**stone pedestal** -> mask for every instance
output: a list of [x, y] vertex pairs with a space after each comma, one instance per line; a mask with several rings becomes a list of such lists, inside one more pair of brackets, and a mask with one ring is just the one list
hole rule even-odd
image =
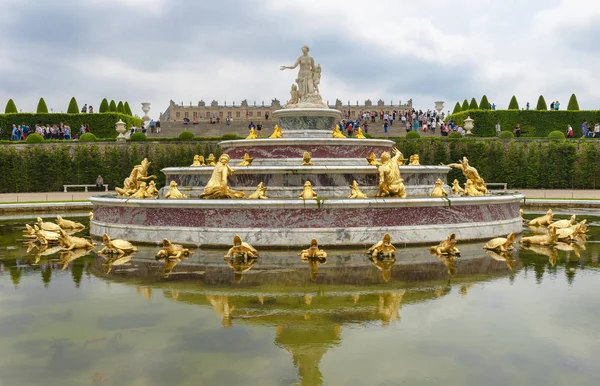
[[314, 137], [331, 137], [332, 128], [341, 120], [341, 114], [338, 110], [326, 108], [295, 108], [293, 109], [283, 109], [274, 111], [272, 117], [278, 121], [278, 124], [282, 129], [284, 137], [303, 137], [307, 136]]

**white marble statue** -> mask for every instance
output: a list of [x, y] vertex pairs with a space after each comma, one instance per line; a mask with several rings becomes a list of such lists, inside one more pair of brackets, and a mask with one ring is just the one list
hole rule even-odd
[[321, 97], [319, 94], [319, 86], [321, 75], [321, 65], [316, 66], [313, 57], [309, 55], [309, 47], [305, 45], [302, 48], [302, 55], [298, 57], [294, 65], [292, 66], [281, 66], [279, 70], [294, 69], [299, 66], [298, 76], [296, 80], [297, 86], [297, 90], [292, 90], [297, 92], [298, 103], [289, 103], [295, 100], [293, 94], [290, 102], [286, 103], [286, 108], [312, 107], [327, 108], [327, 105], [323, 102]]

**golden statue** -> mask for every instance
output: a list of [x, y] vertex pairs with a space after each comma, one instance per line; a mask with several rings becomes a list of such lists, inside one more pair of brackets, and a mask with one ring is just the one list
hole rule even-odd
[[362, 139], [366, 139], [366, 138], [361, 127], [359, 125], [356, 130], [356, 133], [355, 138]]
[[267, 188], [265, 187], [263, 182], [260, 182], [257, 187], [256, 191], [249, 196], [248, 199], [268, 199], [268, 196], [266, 196], [266, 192]]
[[548, 257], [549, 263], [553, 268], [558, 260], [558, 254], [557, 249], [554, 245], [552, 246], [544, 246], [532, 244], [524, 245], [521, 247], [525, 250], [529, 250], [539, 255], [546, 256]]
[[26, 223], [26, 228], [27, 229], [23, 230], [23, 237], [30, 239], [35, 239], [36, 237], [36, 232], [35, 228], [27, 224]]
[[[467, 157], [463, 157], [463, 159], [457, 163], [449, 164], [446, 166], [460, 169], [465, 177], [473, 183], [475, 189], [479, 191], [484, 195], [489, 193], [485, 187], [485, 182], [480, 176], [476, 168], [470, 166]], [[471, 193], [469, 196], [473, 196]]]
[[46, 246], [50, 244], [57, 244], [60, 236], [59, 233], [54, 232], [41, 229], [36, 225], [34, 225], [34, 227], [36, 239], [42, 246]]
[[283, 138], [283, 135], [281, 129], [278, 125], [275, 125], [274, 128], [273, 133], [268, 137], [274, 139], [280, 138]]
[[159, 192], [154, 181], [150, 181], [150, 182], [146, 190], [147, 197], [152, 198], [157, 198], [159, 194]]
[[369, 198], [363, 193], [362, 193], [357, 182], [354, 180], [352, 184], [352, 185], [349, 186], [351, 191], [349, 195], [348, 194], [348, 198]]
[[368, 157], [367, 160], [369, 165], [372, 166], [380, 166], [381, 164], [382, 163], [378, 162], [376, 156], [374, 152], [371, 152]]
[[91, 252], [91, 248], [85, 248], [87, 249], [67, 250], [60, 250], [59, 264], [62, 264], [61, 270], [66, 270], [70, 263], [82, 257], [87, 255]]
[[191, 167], [200, 167], [205, 166], [205, 164], [204, 157], [200, 155], [195, 155], [193, 159], [193, 163], [192, 163]]
[[185, 248], [181, 245], [177, 244], [172, 244], [171, 241], [165, 238], [162, 242], [162, 248], [164, 249], [159, 250], [155, 256], [156, 260], [163, 259], [177, 259], [188, 258], [190, 255], [196, 253]]
[[464, 194], [462, 195], [467, 196], [484, 196], [484, 193], [483, 193], [476, 189], [474, 182], [470, 180], [467, 180], [465, 184]]
[[165, 199], [184, 199], [188, 196], [184, 194], [179, 191], [177, 183], [175, 181], [171, 181], [169, 185], [169, 190], [164, 196]]
[[69, 220], [64, 220], [61, 216], [57, 216], [57, 218], [56, 222], [59, 227], [66, 230], [67, 229], [84, 229], [85, 227], [83, 224]]
[[62, 230], [61, 229], [60, 235], [58, 239], [59, 243], [65, 250], [84, 249], [94, 248], [97, 244], [92, 242], [89, 240], [81, 237], [71, 236]]
[[147, 193], [147, 187], [145, 182], [140, 182], [138, 190], [134, 193], [135, 194], [130, 195], [130, 198], [144, 199], [149, 197], [149, 195]]
[[112, 240], [107, 234], [103, 234], [103, 243], [104, 247], [97, 253], [102, 254], [113, 254], [124, 255], [139, 250], [135, 246], [128, 241], [120, 239], [116, 239]]
[[576, 215], [572, 215], [569, 220], [560, 220], [553, 222], [552, 223], [548, 225], [548, 229], [556, 228], [559, 229], [565, 228], [573, 226], [576, 222]]
[[440, 179], [438, 178], [435, 183], [435, 187], [430, 195], [432, 197], [448, 197], [447, 193], [444, 188], [444, 182]]
[[386, 197], [388, 196], [393, 197], [406, 198], [406, 190], [400, 175], [399, 162], [404, 162], [403, 155], [395, 146], [392, 150], [394, 157], [391, 157], [388, 152], [383, 152], [381, 156], [381, 161], [382, 165], [378, 167], [379, 177], [379, 189], [376, 197]]
[[455, 258], [457, 257], [456, 255], [442, 254], [436, 254], [436, 257], [443, 263], [447, 270], [447, 274], [450, 276], [455, 276], [456, 272], [456, 263]]
[[112, 270], [113, 266], [120, 266], [128, 263], [131, 259], [133, 255], [133, 253], [127, 253], [123, 254], [120, 254], [117, 256], [107, 259], [107, 263], [103, 264], [103, 269], [105, 274], [108, 275]]
[[442, 241], [438, 246], [433, 246], [429, 249], [432, 254], [443, 255], [460, 255], [460, 251], [456, 247], [457, 241], [455, 233], [451, 233], [447, 239]]
[[491, 240], [486, 243], [483, 248], [489, 250], [495, 250], [501, 252], [505, 252], [513, 249], [513, 245], [515, 240], [515, 233], [511, 233], [505, 238], [499, 237]]
[[557, 229], [553, 227], [551, 231], [550, 229], [547, 234], [541, 235], [536, 235], [527, 237], [523, 237], [520, 239], [520, 243], [525, 244], [533, 244], [545, 246], [555, 245], [557, 243], [558, 239]]
[[62, 228], [57, 224], [49, 222], [43, 222], [42, 218], [41, 217], [37, 217], [37, 226], [38, 226], [40, 230], [58, 233]]
[[219, 157], [219, 161], [214, 170], [211, 177], [199, 198], [212, 199], [225, 199], [242, 198], [245, 196], [244, 192], [232, 190], [228, 186], [228, 176], [235, 171], [228, 165], [230, 158], [228, 154], [223, 154]]
[[581, 221], [583, 222], [578, 223], [566, 228], [557, 228], [558, 240], [567, 240], [568, 242], [577, 241], [587, 241], [587, 230], [588, 228], [586, 224], [586, 220]]
[[318, 247], [318, 243], [316, 239], [312, 239], [309, 248], [301, 251], [299, 254], [303, 262], [309, 264], [310, 275], [312, 280], [315, 281], [318, 275], [318, 268], [320, 264], [326, 264], [327, 260], [327, 253]]
[[465, 192], [463, 188], [460, 185], [459, 181], [456, 179], [454, 179], [451, 190], [454, 195], [460, 195], [464, 193]]
[[253, 127], [251, 127], [250, 130], [249, 135], [245, 138], [248, 139], [257, 139], [258, 137], [256, 129]]
[[181, 258], [172, 258], [160, 257], [156, 257], [156, 260], [159, 261], [164, 262], [165, 264], [163, 268], [163, 276], [164, 278], [168, 278], [171, 273], [176, 265], [183, 261], [183, 259]]
[[416, 166], [420, 166], [420, 158], [418, 154], [414, 154], [409, 157], [409, 165]]
[[225, 256], [224, 260], [227, 264], [234, 272], [234, 281], [239, 284], [243, 278], [243, 274], [251, 269], [256, 263], [259, 259], [257, 257], [253, 257], [248, 254], [239, 254], [233, 253], [230, 257]]
[[340, 126], [338, 125], [336, 125], [333, 130], [332, 137], [335, 138], [347, 138], [341, 131]]
[[244, 156], [243, 160], [237, 165], [240, 166], [250, 166], [254, 158], [251, 158], [249, 154], [250, 153], [245, 153]]
[[309, 152], [305, 151], [303, 154], [302, 166], [314, 166], [314, 165], [311, 160], [311, 157]]
[[147, 173], [150, 163], [147, 158], [143, 158], [140, 165], [135, 165], [129, 176], [124, 181], [124, 185], [122, 189], [118, 187], [115, 189], [119, 197], [120, 196], [129, 196], [137, 192], [140, 186], [140, 182], [144, 182], [153, 179], [158, 178], [154, 175], [148, 176]]
[[540, 217], [534, 218], [533, 220], [529, 221], [528, 225], [533, 226], [547, 226], [551, 224], [553, 220], [553, 213], [551, 209], [549, 209], [545, 215]]
[[302, 192], [299, 197], [301, 199], [307, 200], [308, 199], [313, 199], [317, 197], [317, 193], [312, 189], [312, 185], [310, 181], [306, 181]]
[[395, 257], [396, 248], [391, 244], [391, 238], [389, 234], [385, 234], [382, 239], [372, 246], [367, 252], [372, 258], [387, 257]]
[[207, 159], [206, 160], [206, 166], [216, 166], [216, 161], [215, 157], [213, 153], [210, 153]]
[[256, 249], [249, 244], [243, 241], [240, 237], [236, 235], [233, 240], [233, 246], [229, 249], [227, 253], [224, 257], [227, 258], [236, 257], [242, 257], [246, 256], [250, 258], [258, 258], [258, 253]]

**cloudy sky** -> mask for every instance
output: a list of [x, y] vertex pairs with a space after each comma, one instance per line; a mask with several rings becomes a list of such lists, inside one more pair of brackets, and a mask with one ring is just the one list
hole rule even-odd
[[151, 117], [166, 109], [170, 99], [187, 104], [215, 100], [239, 103], [243, 100], [269, 103], [272, 98], [287, 100], [290, 85], [295, 78], [295, 71], [279, 71], [279, 66], [293, 64], [303, 44], [310, 44], [312, 56], [323, 66], [321, 87], [323, 98], [333, 103], [337, 97], [345, 102], [383, 99], [388, 102], [412, 98], [417, 108], [432, 108], [434, 100], [444, 100], [448, 109], [458, 100], [485, 95], [500, 107], [507, 107], [510, 97], [515, 93], [522, 107], [528, 100], [533, 106], [542, 93], [548, 102], [558, 100], [566, 107], [570, 93], [576, 93], [582, 109], [600, 109], [600, 79], [596, 74], [600, 59], [594, 37], [600, 30], [600, 1], [594, 0], [410, 0], [138, 0], [0, 0], [0, 110], [11, 97], [22, 111], [34, 110], [41, 95], [54, 111], [66, 111], [70, 96], [75, 96], [80, 104], [88, 103], [97, 108], [102, 98], [129, 101], [134, 112], [140, 114], [140, 101], [152, 102]]

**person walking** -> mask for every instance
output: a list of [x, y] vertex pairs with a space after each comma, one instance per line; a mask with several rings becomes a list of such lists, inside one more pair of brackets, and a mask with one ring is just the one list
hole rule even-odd
[[588, 127], [587, 120], [584, 120], [582, 124], [582, 130], [583, 138], [587, 137], [588, 133]]
[[571, 125], [568, 125], [567, 132], [567, 138], [573, 138], [573, 129]]
[[501, 126], [500, 121], [497, 121], [497, 124], [495, 125], [496, 135], [498, 137], [500, 136], [501, 130]]

